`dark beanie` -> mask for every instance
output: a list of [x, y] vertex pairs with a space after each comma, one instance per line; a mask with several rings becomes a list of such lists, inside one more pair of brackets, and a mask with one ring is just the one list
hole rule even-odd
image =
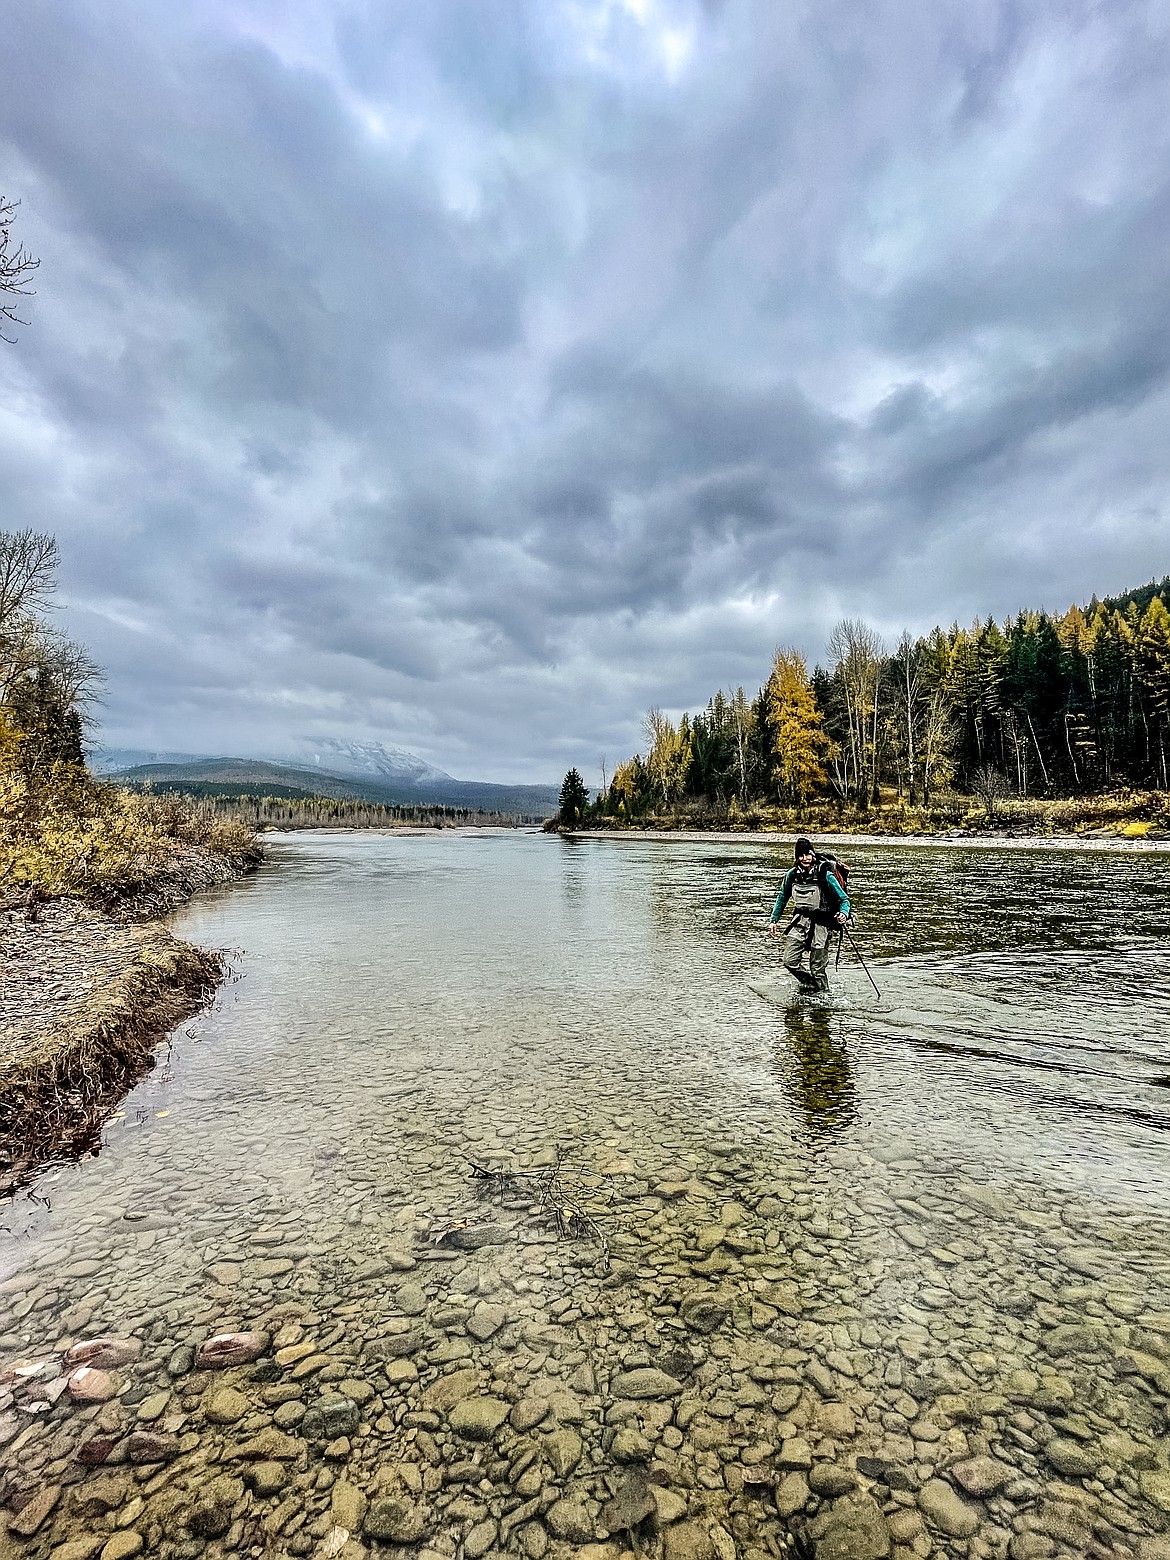
[[805, 854], [814, 853], [812, 843], [806, 838], [801, 838], [796, 841], [794, 849], [794, 860]]

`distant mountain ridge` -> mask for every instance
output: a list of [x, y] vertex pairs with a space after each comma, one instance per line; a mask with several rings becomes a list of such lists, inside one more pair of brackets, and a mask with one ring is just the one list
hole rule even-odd
[[[110, 767], [110, 758], [136, 756], [135, 751], [122, 749], [95, 755], [94, 770], [135, 786], [151, 785], [173, 789], [214, 787], [217, 792], [297, 794], [392, 803], [445, 806], [546, 817], [558, 810], [559, 792], [556, 786], [519, 785], [458, 781], [411, 755], [426, 779], [394, 778], [381, 768], [375, 778], [357, 768], [365, 756], [360, 752], [351, 760], [357, 773], [342, 774], [335, 770], [252, 758], [178, 756], [178, 761], [156, 761]], [[392, 756], [405, 750], [379, 749], [367, 761], [393, 763]], [[360, 750], [368, 745], [354, 744]]]
[[163, 750], [149, 750], [125, 748], [95, 748], [89, 756], [88, 766], [93, 774], [107, 775], [121, 772], [136, 766], [150, 764], [179, 764], [202, 761], [202, 755], [192, 753]]
[[266, 756], [267, 761], [337, 776], [380, 780], [390, 783], [425, 784], [457, 783], [450, 774], [430, 764], [414, 753], [398, 746], [336, 738], [300, 740], [289, 753]]

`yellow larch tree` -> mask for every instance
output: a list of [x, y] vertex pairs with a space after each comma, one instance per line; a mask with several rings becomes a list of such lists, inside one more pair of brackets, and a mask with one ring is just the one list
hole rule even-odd
[[832, 745], [824, 730], [804, 658], [796, 649], [778, 648], [774, 655], [772, 670], [765, 688], [766, 707], [773, 734], [773, 771], [780, 791], [797, 804], [803, 804], [828, 781], [824, 764]]

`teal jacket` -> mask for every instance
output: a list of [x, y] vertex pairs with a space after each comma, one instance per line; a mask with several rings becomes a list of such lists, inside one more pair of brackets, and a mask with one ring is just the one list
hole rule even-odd
[[[823, 873], [822, 882], [828, 898], [835, 902], [828, 913], [833, 916], [839, 913], [848, 916], [851, 912], [850, 902], [845, 892], [841, 887], [830, 866]], [[793, 882], [798, 869], [795, 865], [785, 876], [770, 919], [773, 924], [780, 920], [792, 892]], [[815, 868], [819, 873], [821, 868], [818, 860]]]

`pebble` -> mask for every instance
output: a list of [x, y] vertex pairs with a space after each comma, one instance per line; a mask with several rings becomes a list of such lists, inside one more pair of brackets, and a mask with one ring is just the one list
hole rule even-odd
[[66, 1352], [65, 1359], [67, 1367], [88, 1366], [101, 1371], [111, 1371], [134, 1362], [141, 1358], [142, 1344], [136, 1340], [107, 1336], [102, 1336], [75, 1344]]
[[612, 1383], [611, 1390], [613, 1397], [637, 1401], [658, 1400], [674, 1397], [683, 1391], [681, 1383], [661, 1370], [644, 1366], [619, 1374]]
[[476, 1396], [462, 1399], [454, 1405], [448, 1417], [449, 1426], [456, 1434], [473, 1441], [490, 1441], [495, 1437], [508, 1418], [511, 1406], [505, 1401], [494, 1397]]
[[130, 1560], [144, 1549], [144, 1540], [141, 1534], [133, 1530], [126, 1530], [115, 1534], [105, 1543], [100, 1552], [100, 1560]]
[[169, 1462], [179, 1455], [181, 1449], [177, 1438], [169, 1434], [151, 1431], [136, 1431], [128, 1436], [124, 1444], [129, 1462], [140, 1465]]
[[203, 1401], [203, 1411], [205, 1416], [211, 1423], [219, 1425], [230, 1425], [241, 1419], [248, 1411], [249, 1406], [247, 1398], [233, 1387], [218, 1387], [209, 1390]]
[[1081, 1478], [1094, 1477], [1100, 1460], [1077, 1441], [1063, 1437], [1057, 1437], [1048, 1442], [1044, 1450], [1045, 1458], [1058, 1472], [1067, 1476]]
[[918, 1496], [919, 1507], [931, 1523], [948, 1536], [959, 1538], [969, 1538], [978, 1531], [979, 1519], [975, 1511], [963, 1501], [949, 1484], [939, 1479], [931, 1479], [924, 1485]]
[[362, 1536], [396, 1544], [416, 1544], [425, 1534], [427, 1527], [424, 1511], [411, 1500], [397, 1497], [384, 1497], [371, 1501], [363, 1521]]
[[858, 1493], [833, 1502], [815, 1516], [808, 1528], [819, 1560], [885, 1560], [891, 1553], [891, 1541], [888, 1527], [881, 1509], [870, 1496]]
[[957, 1481], [965, 1492], [981, 1500], [1001, 1489], [1012, 1478], [1012, 1471], [1008, 1466], [988, 1456], [979, 1456], [955, 1463], [949, 1470], [950, 1476]]

